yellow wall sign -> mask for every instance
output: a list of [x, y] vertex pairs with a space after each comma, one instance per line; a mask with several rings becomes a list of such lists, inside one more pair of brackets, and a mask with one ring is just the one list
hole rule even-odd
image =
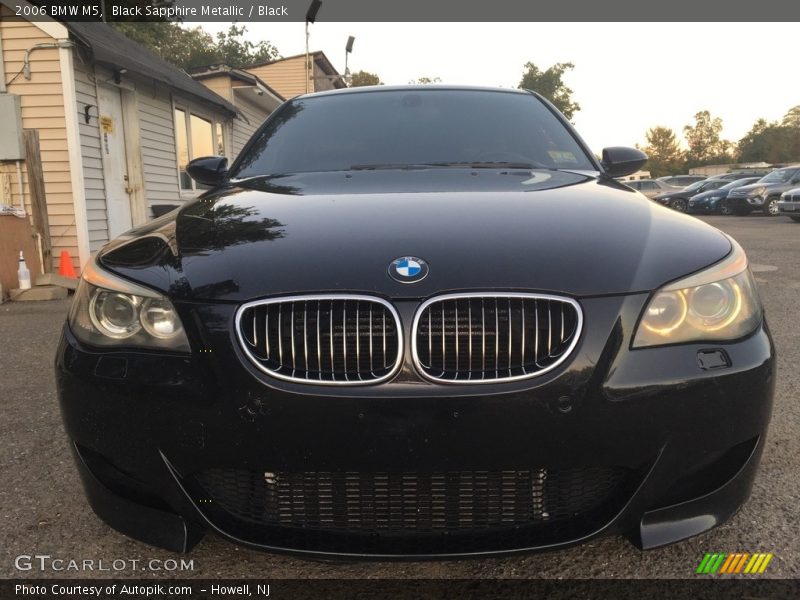
[[108, 133], [113, 134], [114, 127], [114, 123], [112, 117], [108, 116], [100, 116], [99, 120], [102, 133]]

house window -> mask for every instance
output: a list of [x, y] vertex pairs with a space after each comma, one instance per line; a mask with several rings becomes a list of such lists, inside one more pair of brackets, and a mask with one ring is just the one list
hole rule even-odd
[[224, 129], [223, 124], [187, 111], [181, 108], [176, 108], [174, 116], [175, 120], [178, 163], [180, 187], [182, 192], [189, 192], [201, 189], [206, 189], [206, 186], [199, 185], [190, 178], [186, 171], [187, 164], [193, 159], [205, 156], [224, 155]]

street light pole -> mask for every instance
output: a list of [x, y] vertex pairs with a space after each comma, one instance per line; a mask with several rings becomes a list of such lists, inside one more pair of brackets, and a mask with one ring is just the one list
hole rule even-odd
[[348, 65], [348, 61], [349, 55], [352, 51], [354, 42], [354, 36], [349, 36], [346, 46], [345, 69], [344, 78], [347, 85], [350, 86], [351, 81], [351, 77]]
[[317, 13], [322, 3], [322, 0], [312, 0], [306, 14], [305, 25], [305, 65], [306, 93], [309, 93], [310, 72], [309, 33], [309, 23], [313, 24], [315, 21]]
[[305, 25], [305, 94], [309, 93], [309, 22], [306, 18]]

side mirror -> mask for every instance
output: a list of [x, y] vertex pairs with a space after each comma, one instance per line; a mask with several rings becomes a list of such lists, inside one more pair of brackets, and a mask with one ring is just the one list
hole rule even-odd
[[601, 164], [607, 176], [613, 178], [626, 176], [634, 173], [640, 170], [648, 160], [647, 155], [639, 150], [634, 148], [624, 147], [609, 147], [602, 150], [602, 159]]
[[187, 174], [198, 183], [213, 187], [218, 185], [227, 179], [227, 157], [213, 156], [211, 157], [203, 157], [195, 159], [189, 162], [186, 168]]

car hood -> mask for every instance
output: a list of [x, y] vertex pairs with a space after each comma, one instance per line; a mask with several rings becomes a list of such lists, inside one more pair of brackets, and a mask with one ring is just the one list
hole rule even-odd
[[691, 196], [692, 192], [686, 192], [679, 188], [674, 189], [676, 190], [670, 191], [662, 192], [653, 197], [654, 200], [670, 199], [675, 198], [682, 198], [687, 199]]
[[742, 196], [746, 196], [752, 191], [758, 189], [767, 189], [783, 184], [774, 184], [754, 183], [752, 184], [744, 185], [737, 188], [731, 191], [731, 195]]
[[710, 200], [712, 198], [722, 198], [728, 195], [728, 191], [726, 190], [715, 189], [710, 191], [702, 192], [691, 197], [691, 200], [695, 202], [702, 202]]
[[[698, 220], [656, 205], [621, 184], [576, 173], [450, 169], [421, 171], [380, 171], [294, 175], [246, 182], [208, 194], [119, 238], [103, 250], [98, 258], [104, 267], [179, 299], [242, 301], [269, 295], [314, 292], [362, 292], [394, 297], [419, 298], [449, 290], [531, 290], [582, 296], [648, 291], [712, 264], [730, 253], [730, 241], [719, 231]], [[419, 256], [429, 263], [430, 275], [415, 284], [399, 283], [387, 274], [391, 261], [402, 256]]]

